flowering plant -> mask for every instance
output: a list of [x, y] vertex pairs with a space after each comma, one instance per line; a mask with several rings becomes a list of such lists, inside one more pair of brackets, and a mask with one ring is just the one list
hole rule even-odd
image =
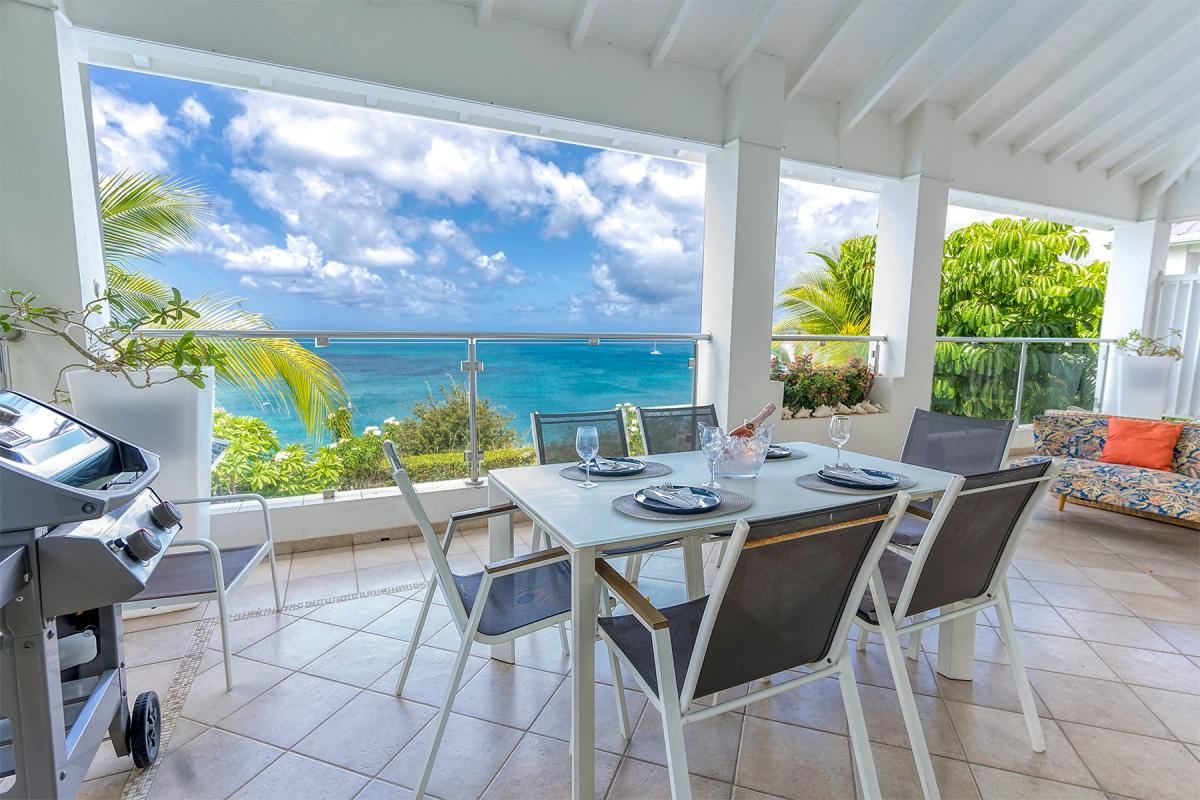
[[802, 354], [793, 360], [791, 364], [782, 365], [775, 375], [775, 379], [784, 381], [784, 406], [792, 412], [824, 406], [835, 406], [840, 403], [851, 407], [866, 400], [872, 386], [875, 375], [863, 360], [856, 358], [843, 365], [817, 365], [812, 354]]

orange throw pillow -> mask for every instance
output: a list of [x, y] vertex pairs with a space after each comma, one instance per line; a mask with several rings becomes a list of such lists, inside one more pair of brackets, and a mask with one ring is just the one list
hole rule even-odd
[[1110, 417], [1108, 423], [1108, 436], [1099, 461], [1169, 471], [1172, 466], [1174, 449], [1184, 424], [1117, 417]]

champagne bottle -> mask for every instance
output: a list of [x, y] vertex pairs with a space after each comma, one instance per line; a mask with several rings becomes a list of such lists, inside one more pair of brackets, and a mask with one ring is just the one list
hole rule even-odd
[[752, 437], [758, 428], [776, 409], [775, 403], [767, 403], [759, 413], [755, 417], [729, 432], [728, 436], [747, 438]]

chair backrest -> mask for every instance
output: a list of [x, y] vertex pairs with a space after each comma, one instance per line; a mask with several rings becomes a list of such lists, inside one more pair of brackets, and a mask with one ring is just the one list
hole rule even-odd
[[980, 419], [939, 413], [917, 408], [912, 418], [900, 459], [902, 463], [907, 463], [962, 475], [973, 475], [998, 470], [1004, 462], [1015, 420]]
[[1013, 553], [1027, 522], [1058, 473], [1059, 464], [1047, 459], [1022, 466], [966, 477], [959, 488], [949, 491], [937, 508], [916, 551], [896, 608], [897, 618], [981, 597], [997, 590], [997, 584], [1004, 579]]
[[836, 656], [836, 648], [845, 647], [847, 634], [870, 577], [908, 501], [909, 495], [903, 493], [840, 507], [768, 519], [750, 524], [739, 520], [710, 595], [695, 623], [698, 627], [696, 643], [683, 686], [682, 700], [685, 706], [695, 697], [701, 697], [776, 673]]
[[436, 572], [439, 587], [460, 631], [466, 628], [467, 613], [455, 585], [444, 547], [438, 537], [414, 487], [391, 441], [386, 439], [382, 444], [382, 449], [391, 469], [393, 479], [399, 489], [416, 521]]
[[606, 457], [623, 457], [629, 455], [623, 415], [620, 409], [603, 411], [544, 414], [537, 412], [531, 413], [531, 426], [539, 464], [548, 464], [578, 461], [575, 445], [576, 432], [579, 427], [593, 426], [598, 429], [600, 449], [599, 454]]
[[638, 407], [637, 412], [646, 455], [693, 451], [700, 450], [698, 428], [699, 422], [716, 428], [718, 422], [714, 404], [700, 406]]

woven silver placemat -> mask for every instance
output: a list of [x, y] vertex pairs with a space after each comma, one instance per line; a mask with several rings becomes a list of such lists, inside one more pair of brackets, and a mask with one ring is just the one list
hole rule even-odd
[[629, 516], [648, 520], [675, 521], [686, 519], [702, 519], [741, 511], [751, 506], [751, 499], [744, 495], [724, 489], [711, 490], [721, 498], [721, 503], [714, 509], [705, 513], [684, 515], [652, 511], [641, 506], [635, 501], [633, 493], [615, 498], [612, 502], [614, 509]]
[[807, 473], [796, 478], [795, 483], [802, 487], [815, 490], [841, 494], [856, 495], [872, 495], [903, 490], [916, 485], [916, 480], [899, 474], [900, 481], [898, 486], [885, 489], [860, 489], [840, 486], [828, 482], [822, 479], [815, 473]]
[[[672, 473], [672, 468], [659, 462], [645, 461], [646, 469], [636, 473], [618, 476], [604, 476], [593, 473], [590, 478], [596, 482], [629, 480], [636, 478], [650, 478], [663, 476]], [[585, 480], [585, 471], [577, 466], [572, 465], [563, 468], [559, 473], [562, 477], [572, 480]]]

